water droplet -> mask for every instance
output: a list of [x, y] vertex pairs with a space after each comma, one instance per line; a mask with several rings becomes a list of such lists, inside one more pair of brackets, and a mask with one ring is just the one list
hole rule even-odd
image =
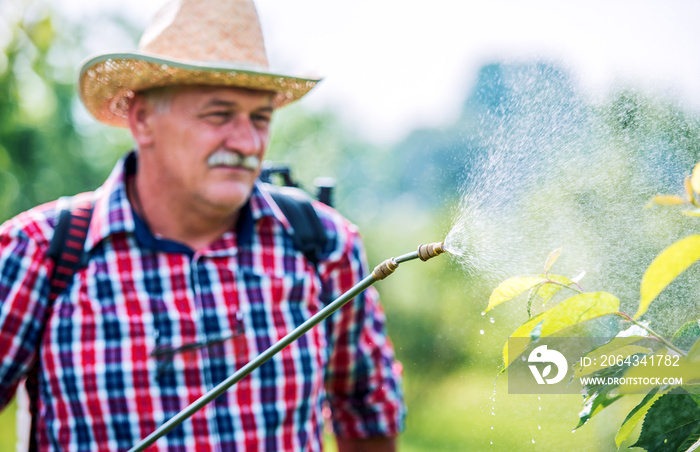
[[538, 425], [538, 430], [541, 430], [541, 425]]
[[484, 311], [482, 311], [481, 314], [483, 316], [485, 316], [486, 312]]
[[495, 411], [492, 411], [491, 415], [492, 414], [494, 417], [495, 415]]
[[577, 432], [576, 431], [575, 429], [571, 431], [572, 434]]
[[494, 430], [494, 426], [489, 427], [492, 429], [490, 430]]
[[493, 445], [493, 441], [490, 441], [490, 444]]
[[533, 439], [531, 440], [534, 445], [535, 443], [535, 439]]
[[538, 410], [541, 411], [542, 409], [541, 405], [540, 407], [539, 405]]
[[495, 318], [490, 318], [490, 323], [494, 324], [495, 322]]
[[484, 335], [485, 333], [486, 332], [482, 329], [481, 331], [480, 329], [480, 335]]

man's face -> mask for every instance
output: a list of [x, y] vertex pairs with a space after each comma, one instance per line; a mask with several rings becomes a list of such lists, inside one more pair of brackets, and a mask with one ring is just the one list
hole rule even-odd
[[235, 213], [247, 200], [260, 170], [260, 165], [268, 144], [270, 123], [273, 109], [273, 93], [232, 88], [194, 86], [179, 88], [172, 93], [169, 108], [157, 108], [153, 105], [146, 107], [147, 140], [140, 143], [139, 171], [144, 170], [150, 178], [154, 178], [162, 196], [169, 196], [181, 202], [227, 214]]

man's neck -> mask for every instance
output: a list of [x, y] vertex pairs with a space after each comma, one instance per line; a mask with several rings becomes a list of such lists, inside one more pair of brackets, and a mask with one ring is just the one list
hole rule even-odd
[[226, 232], [232, 229], [238, 220], [239, 211], [232, 213], [224, 212], [214, 209], [208, 209], [194, 203], [188, 204], [181, 199], [149, 186], [148, 182], [139, 178], [138, 174], [127, 178], [127, 193], [130, 204], [139, 216], [148, 226], [151, 232], [156, 236], [172, 240], [186, 245], [196, 252], [209, 246]]

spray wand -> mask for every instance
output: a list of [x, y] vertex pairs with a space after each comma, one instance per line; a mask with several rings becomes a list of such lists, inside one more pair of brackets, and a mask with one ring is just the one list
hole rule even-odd
[[219, 396], [286, 347], [292, 343], [316, 325], [328, 317], [377, 281], [384, 279], [393, 273], [401, 263], [420, 258], [423, 262], [445, 252], [444, 243], [438, 242], [419, 246], [417, 251], [393, 258], [389, 258], [377, 266], [370, 275], [366, 277], [353, 287], [296, 328], [244, 366], [170, 419], [128, 451], [133, 452], [143, 451], [161, 437], [168, 433], [207, 404]]

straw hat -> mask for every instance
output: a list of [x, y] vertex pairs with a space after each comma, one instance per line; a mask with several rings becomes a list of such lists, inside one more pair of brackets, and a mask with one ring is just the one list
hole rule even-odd
[[126, 117], [129, 101], [136, 92], [151, 88], [175, 85], [209, 85], [242, 87], [276, 92], [275, 106], [280, 107], [300, 98], [315, 86], [319, 80], [280, 75], [269, 72], [260, 23], [252, 0], [170, 0], [156, 15], [144, 33], [136, 52], [114, 53], [97, 56], [84, 63], [79, 74], [79, 95], [88, 111], [98, 120], [108, 125], [127, 127]]

